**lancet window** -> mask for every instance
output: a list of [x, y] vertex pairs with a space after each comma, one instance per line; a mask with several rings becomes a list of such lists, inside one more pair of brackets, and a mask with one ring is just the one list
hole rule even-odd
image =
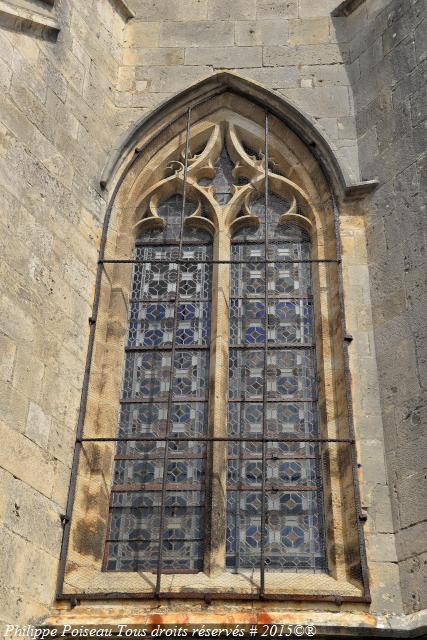
[[167, 164], [161, 179], [144, 193], [139, 235], [135, 247], [124, 370], [110, 504], [110, 516], [104, 560], [106, 571], [144, 571], [157, 573], [157, 590], [163, 573], [260, 571], [262, 590], [266, 572], [326, 570], [323, 516], [323, 492], [320, 459], [318, 401], [309, 222], [303, 214], [304, 198], [269, 152], [267, 119], [265, 140], [241, 133], [231, 122], [218, 122], [192, 143], [189, 122], [182, 156]]

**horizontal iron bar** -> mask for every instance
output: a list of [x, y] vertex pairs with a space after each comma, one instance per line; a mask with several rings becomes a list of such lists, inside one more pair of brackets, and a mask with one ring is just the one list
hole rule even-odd
[[[174, 346], [160, 345], [154, 346], [125, 346], [125, 352], [158, 352], [160, 351], [171, 352]], [[193, 345], [195, 344], [187, 345], [182, 345], [178, 344], [176, 347], [176, 351], [187, 350], [197, 351], [200, 350], [209, 350], [211, 346], [207, 345]]]
[[[164, 298], [160, 299], [153, 296], [149, 298], [131, 298], [129, 301], [130, 304], [147, 303], [145, 304], [169, 303], [173, 303], [176, 297], [176, 293], [173, 293], [172, 297], [168, 298]], [[195, 304], [204, 303], [209, 304], [211, 299], [207, 298], [189, 299], [182, 297], [182, 294], [178, 294], [180, 298], [179, 303], [182, 304]]]
[[[139, 539], [107, 539], [105, 543], [118, 543], [141, 542], [145, 542], [149, 543], [153, 542], [158, 545], [159, 539], [143, 539], [137, 538]], [[203, 538], [164, 538], [164, 542], [199, 542], [203, 541]]]
[[263, 490], [266, 492], [273, 492], [273, 493], [286, 491], [287, 492], [294, 492], [298, 491], [307, 492], [311, 491], [316, 492], [324, 490], [320, 485], [283, 485], [279, 486], [266, 482], [264, 487], [261, 481], [253, 484], [235, 483], [228, 483], [226, 487], [226, 491], [252, 492], [253, 491], [259, 492]]
[[[284, 244], [304, 246], [305, 247], [311, 247], [311, 241], [307, 240], [299, 241], [301, 240], [289, 240], [277, 238], [268, 238], [269, 246], [280, 245]], [[247, 238], [238, 238], [232, 239], [231, 246], [242, 245], [262, 245], [262, 248], [264, 248], [265, 238], [258, 239], [245, 237]], [[265, 223], [261, 223], [259, 228], [263, 229]]]
[[[301, 300], [312, 300], [313, 298], [312, 294], [303, 295], [274, 293], [269, 291], [268, 298], [269, 296], [269, 304], [274, 301]], [[258, 294], [253, 294], [252, 292], [250, 296], [235, 296], [233, 294], [230, 298], [231, 301], [242, 300], [250, 303], [251, 302], [260, 300], [264, 301], [264, 293]]]
[[[302, 485], [278, 484], [267, 482], [265, 484], [265, 490], [273, 493], [285, 491], [287, 492], [304, 491], [313, 491], [315, 492], [324, 490], [320, 485]], [[145, 492], [149, 486], [160, 495], [162, 492], [162, 487], [159, 485], [149, 485], [149, 483], [119, 483], [113, 485], [111, 491], [116, 493], [127, 492]], [[227, 483], [226, 491], [235, 491], [248, 492], [255, 491], [259, 492], [262, 488], [261, 479], [258, 483], [246, 484], [242, 482], [232, 483]], [[165, 493], [174, 491], [197, 490], [196, 486], [203, 490], [203, 485], [196, 485], [193, 490], [193, 485], [176, 483], [176, 486], [170, 482], [166, 484]]]
[[[138, 247], [147, 248], [166, 247], [170, 248], [179, 246], [178, 241], [169, 239], [165, 240], [152, 238], [148, 241], [143, 238], [137, 238], [134, 244]], [[290, 244], [294, 245], [296, 244], [309, 247], [312, 245], [311, 240], [299, 240], [282, 238], [269, 238], [269, 242], [270, 246], [273, 245]], [[231, 244], [234, 245], [251, 244], [264, 246], [264, 238], [234, 238]], [[204, 241], [201, 239], [184, 239], [182, 245], [185, 248], [191, 246], [196, 246], [209, 247], [213, 244], [210, 240]], [[264, 223], [260, 222], [259, 230], [264, 227]]]
[[[312, 460], [319, 460], [319, 455], [299, 453], [289, 453], [285, 455], [280, 455], [270, 454], [267, 456], [269, 461], [275, 461]], [[122, 461], [142, 461], [146, 460], [150, 462], [154, 462], [164, 459], [160, 456], [153, 456], [150, 452], [139, 455], [116, 455], [113, 460]], [[169, 461], [194, 460], [201, 460], [206, 461], [206, 456], [200, 457], [186, 451], [177, 453], [173, 451], [169, 456]], [[261, 459], [260, 453], [246, 453], [231, 455], [226, 456], [228, 460], [247, 461], [255, 462]], [[159, 454], [163, 449], [159, 447], [155, 452]], [[155, 442], [165, 443], [161, 440]]]
[[[139, 455], [116, 455], [114, 458], [115, 461], [142, 461], [147, 460], [154, 463], [163, 459], [163, 457], [151, 455], [152, 452], [144, 454]], [[203, 456], [197, 455], [187, 451], [180, 452], [176, 452], [172, 451], [169, 455], [169, 461], [176, 461], [197, 460], [206, 461], [206, 457], [204, 454]], [[164, 447], [158, 447], [155, 452], [158, 454], [162, 451]], [[161, 440], [156, 442], [167, 444]]]
[[[172, 575], [176, 574], [180, 575], [187, 574], [196, 574], [200, 573], [201, 569], [184, 569], [180, 568], [174, 569], [164, 568], [163, 566], [161, 575]], [[137, 566], [130, 569], [120, 569], [120, 572], [134, 573], [142, 569]], [[157, 570], [154, 568], [150, 568], [152, 569], [147, 569], [143, 570], [145, 573], [149, 573], [155, 576], [157, 574]], [[108, 569], [105, 570], [108, 571]]]
[[348, 438], [304, 438], [268, 436], [258, 438], [253, 435], [249, 437], [227, 436], [222, 437], [214, 436], [194, 436], [176, 437], [170, 436], [162, 438], [154, 436], [136, 436], [124, 438], [116, 437], [84, 437], [76, 440], [81, 443], [86, 442], [134, 442], [143, 441], [166, 442], [259, 442], [286, 442], [309, 443], [341, 443], [354, 444], [355, 440]]
[[[177, 241], [168, 240], [164, 241], [161, 239], [156, 240], [152, 238], [149, 243], [144, 239], [136, 239], [135, 246], [145, 248], [149, 248], [166, 247], [170, 248], [174, 247], [178, 249], [179, 247], [179, 242]], [[203, 240], [193, 239], [188, 239], [183, 241], [182, 245], [184, 249], [190, 246], [203, 247], [210, 247], [212, 243], [209, 241], [204, 242]]]
[[[125, 352], [168, 352], [172, 351], [172, 346], [162, 345], [158, 345], [154, 346], [125, 346]], [[315, 348], [315, 345], [311, 343], [278, 343], [270, 344], [268, 340], [268, 346], [269, 350], [286, 349], [311, 349]], [[229, 349], [250, 349], [255, 350], [260, 349], [264, 349], [264, 342], [260, 343], [248, 344], [230, 344]], [[194, 344], [188, 345], [182, 345], [178, 344], [176, 348], [177, 351], [186, 350], [196, 351], [201, 350], [209, 350], [211, 346]]]
[[[295, 453], [292, 452], [286, 455], [277, 455], [268, 453], [267, 456], [268, 461], [272, 462], [279, 461], [310, 460], [319, 460], [321, 456], [313, 454]], [[227, 460], [247, 461], [254, 462], [262, 460], [262, 453], [244, 453], [243, 454], [227, 455]]]
[[[327, 602], [339, 605], [346, 602], [353, 603], [364, 603], [369, 604], [372, 599], [368, 596], [351, 596], [336, 594], [323, 594], [265, 593], [262, 597], [259, 593], [217, 592], [209, 592], [203, 591], [190, 590], [181, 592], [163, 592], [155, 593], [154, 591], [148, 592], [116, 592], [94, 593], [71, 593], [73, 594], [58, 593], [57, 600], [78, 601], [90, 600], [94, 601], [111, 600], [154, 600], [164, 599], [187, 600], [187, 599], [204, 601], [209, 600], [232, 600], [237, 601], [242, 600], [283, 601], [302, 602], [306, 601], [315, 602]], [[179, 571], [174, 571], [174, 573], [179, 573]]]
[[[153, 296], [149, 298], [134, 298], [129, 300], [129, 304], [155, 304], [160, 303], [165, 304], [174, 302], [177, 294], [176, 292], [171, 294], [171, 298], [157, 298]], [[313, 296], [310, 294], [305, 295], [289, 294], [285, 294], [281, 293], [277, 294], [269, 292], [269, 302], [275, 301], [300, 300], [312, 300]], [[180, 304], [196, 304], [203, 303], [208, 304], [212, 301], [206, 298], [194, 299], [187, 299], [180, 293], [178, 293]], [[264, 300], [264, 294], [253, 294], [252, 292], [250, 296], [231, 296], [231, 301], [239, 300], [243, 300], [247, 302], [252, 302], [260, 299]]]
[[[162, 489], [157, 487], [158, 485], [153, 486], [147, 485], [143, 490], [134, 488], [134, 485], [125, 485], [131, 488], [123, 489], [123, 485], [119, 485], [118, 484], [119, 488], [113, 486], [111, 490], [112, 493], [119, 494], [126, 492], [133, 493], [153, 493], [157, 495], [161, 494]], [[189, 486], [183, 486], [176, 482], [176, 486], [171, 489], [167, 489], [168, 493], [180, 492], [195, 492], [200, 494], [204, 492], [205, 486], [201, 485], [196, 488]], [[160, 509], [160, 505], [155, 507]]]
[[[152, 397], [147, 399], [130, 399], [132, 400], [122, 399], [120, 400], [120, 404], [126, 405], [129, 404], [157, 404], [162, 403], [167, 405], [168, 403], [167, 398], [153, 401]], [[173, 402], [174, 404], [181, 403], [204, 403], [208, 402], [207, 397], [201, 398], [195, 398], [183, 396], [178, 399], [174, 398]]]
[[[141, 506], [113, 505], [110, 499], [109, 509], [112, 511], [120, 509], [139, 510], [149, 509], [158, 510], [160, 509], [160, 505], [148, 506], [143, 505]], [[186, 505], [185, 507], [186, 511], [196, 509], [200, 509], [205, 508], [205, 503], [194, 505]], [[177, 509], [183, 508], [179, 505], [169, 505], [171, 506], [166, 505], [166, 509], [172, 510]]]
[[[282, 403], [285, 404], [306, 403], [307, 402], [315, 403], [318, 401], [317, 398], [313, 398], [307, 397], [309, 398], [304, 398], [286, 399], [268, 398], [268, 404]], [[253, 403], [262, 404], [262, 398], [258, 399], [249, 399], [241, 398], [239, 399], [229, 399], [228, 402], [231, 403], [240, 403], [238, 404]]]
[[[287, 349], [314, 349], [316, 345], [312, 344], [279, 343], [271, 344], [267, 340], [268, 350]], [[264, 342], [253, 344], [230, 344], [229, 347], [231, 349], [246, 350], [251, 350], [264, 349]]]
[[162, 484], [136, 483], [132, 483], [118, 483], [112, 486], [111, 491], [116, 493], [129, 492], [143, 492], [149, 489], [160, 494], [164, 492], [187, 491], [202, 491], [206, 488], [204, 483], [189, 484], [181, 483], [166, 483], [164, 490]]
[[272, 259], [252, 258], [237, 260], [218, 260], [214, 259], [210, 260], [187, 258], [182, 258], [160, 259], [148, 258], [143, 260], [139, 259], [103, 259], [98, 261], [98, 264], [184, 264], [194, 264], [198, 265], [203, 264], [262, 264], [282, 264], [305, 263], [339, 263], [342, 261], [338, 259]]

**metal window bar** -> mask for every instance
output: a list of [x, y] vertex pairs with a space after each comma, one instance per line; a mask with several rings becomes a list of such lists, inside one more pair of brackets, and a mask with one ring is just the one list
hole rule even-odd
[[[106, 264], [126, 264], [143, 263], [149, 261], [130, 259], [105, 259], [105, 248], [111, 212], [118, 192], [127, 174], [147, 146], [153, 141], [151, 137], [137, 152], [129, 162], [113, 191], [106, 213], [100, 247], [92, 315], [89, 319], [90, 331], [84, 381], [79, 414], [66, 513], [61, 516], [64, 530], [57, 583], [57, 598], [70, 601], [127, 598], [144, 600], [162, 597], [184, 599], [201, 598], [200, 591], [174, 592], [160, 592], [134, 593], [130, 592], [74, 593], [69, 594], [64, 592], [64, 581], [72, 513], [76, 487], [77, 473], [81, 449], [87, 443], [150, 440], [148, 437], [114, 438], [84, 437], [84, 427], [97, 317], [100, 298], [102, 275]], [[348, 356], [348, 339], [344, 312], [342, 274], [339, 268], [339, 293], [341, 317], [344, 338], [345, 378], [350, 438], [266, 438], [267, 441], [334, 443], [341, 443], [350, 445], [361, 564], [363, 589], [363, 596], [346, 596], [340, 595], [280, 593], [268, 594], [268, 599], [274, 601], [317, 601], [334, 602], [339, 605], [344, 602], [370, 602], [369, 581], [362, 523], [365, 518], [362, 513], [358, 483], [353, 420], [351, 401]], [[339, 233], [339, 215], [333, 186], [321, 156], [313, 146], [312, 152], [322, 168], [330, 190], [335, 219], [336, 257], [332, 259], [290, 260], [253, 260], [253, 262], [282, 263], [291, 262], [334, 263], [338, 266], [342, 264]], [[255, 594], [223, 593], [217, 594], [213, 593], [206, 596], [207, 600], [233, 600], [237, 598], [251, 601], [257, 598]], [[202, 441], [232, 441], [237, 439], [231, 437], [217, 438], [191, 438]], [[198, 263], [221, 264], [232, 263], [236, 261], [192, 260]], [[253, 441], [253, 438], [238, 437], [238, 441]], [[176, 259], [177, 263], [185, 264], [189, 259]], [[185, 111], [177, 116], [173, 122], [177, 121], [185, 115]], [[197, 102], [193, 107], [199, 106], [204, 103], [206, 99]], [[165, 130], [172, 123], [167, 123], [161, 131]], [[149, 262], [162, 262], [162, 260], [152, 260]], [[324, 208], [319, 202], [318, 208]]]
[[[268, 352], [268, 288], [268, 262], [264, 263], [264, 283], [265, 293], [264, 304], [264, 341], [263, 364], [263, 383], [262, 402], [263, 406], [262, 423], [262, 434], [263, 438], [262, 449], [262, 472], [261, 495], [261, 521], [260, 544], [260, 587], [259, 589], [260, 597], [263, 598], [265, 593], [265, 540], [266, 534], [265, 530], [266, 524], [266, 475], [267, 471], [266, 466], [267, 444], [264, 439], [267, 431], [267, 374]], [[269, 129], [268, 112], [265, 112], [264, 135], [264, 166], [265, 170], [264, 185], [264, 250], [265, 260], [268, 256], [268, 195], [269, 183], [268, 179], [269, 171], [268, 162], [269, 158], [268, 137]]]
[[[257, 438], [253, 435], [250, 437], [238, 436], [234, 437], [230, 436], [217, 437], [203, 436], [184, 436], [170, 437], [169, 441], [184, 442], [188, 441], [195, 442], [255, 442], [282, 442], [307, 443], [354, 444], [355, 440], [351, 438], [343, 438], [297, 437], [279, 437], [269, 436]], [[149, 442], [153, 441], [158, 442], [159, 438], [155, 436], [132, 436], [128, 437], [83, 437], [78, 440], [79, 443], [118, 442], [134, 442], [145, 441]], [[160, 439], [162, 442], [164, 439]], [[294, 403], [293, 399], [291, 402]]]
[[145, 260], [131, 259], [106, 259], [98, 261], [99, 265], [108, 264], [142, 264], [151, 263], [180, 264], [245, 264], [249, 263], [264, 264], [277, 264], [310, 263], [341, 263], [341, 259], [275, 259], [254, 258], [242, 260], [225, 260], [184, 258], [164, 259], [150, 259]]
[[[163, 544], [165, 512], [165, 497], [167, 481], [167, 470], [169, 451], [169, 438], [171, 427], [171, 414], [173, 394], [173, 385], [175, 369], [176, 335], [178, 324], [179, 285], [180, 275], [180, 263], [177, 266], [177, 286], [174, 307], [172, 337], [171, 362], [169, 376], [169, 385], [167, 405], [166, 432], [165, 447], [163, 467], [163, 479], [161, 493], [160, 520], [159, 527], [159, 546], [155, 593], [160, 595], [163, 557]], [[180, 223], [178, 254], [181, 259], [183, 243], [183, 235], [187, 187], [188, 158], [189, 152], [190, 129], [191, 117], [191, 106], [187, 113], [187, 120], [185, 146], [182, 204]]]

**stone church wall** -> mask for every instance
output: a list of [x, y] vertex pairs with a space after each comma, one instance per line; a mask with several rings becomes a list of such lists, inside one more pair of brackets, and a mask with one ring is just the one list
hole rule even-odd
[[195, 0], [133, 0], [132, 5], [137, 17], [129, 23], [118, 88], [117, 105], [125, 107], [119, 120], [130, 124], [164, 100], [193, 83], [220, 70], [231, 70], [283, 95], [312, 117], [325, 131], [353, 172], [354, 177], [358, 179], [358, 165], [353, 98], [351, 89], [352, 65], [346, 66], [349, 61], [348, 33], [343, 36], [338, 33], [330, 14], [339, 2], [335, 0]]
[[98, 245], [105, 206], [104, 196], [99, 186], [99, 173], [111, 145], [114, 111], [114, 89], [119, 67], [125, 17], [113, 3], [61, 0], [43, 14], [54, 16], [62, 31], [45, 27], [38, 12], [40, 3], [33, 3], [34, 22], [0, 12], [0, 176], [1, 198], [0, 235], [0, 359], [0, 474], [2, 488], [0, 494], [0, 628], [7, 622], [23, 623], [45, 617], [54, 596], [62, 531], [60, 515], [65, 511], [71, 461], [87, 349], [88, 321], [91, 311]]
[[427, 184], [426, 161], [427, 140], [426, 131], [426, 86], [427, 82], [426, 23], [427, 7], [425, 2], [414, 0], [394, 0], [381, 13], [369, 21], [369, 2], [347, 19], [347, 26], [354, 34], [350, 47], [354, 81], [353, 90], [358, 138], [361, 177], [378, 178], [381, 184], [373, 197], [367, 220], [368, 248], [376, 350], [380, 382], [387, 462], [393, 509], [393, 528], [397, 533], [397, 550], [402, 592], [407, 611], [423, 609], [427, 604], [426, 564], [427, 560], [427, 492], [425, 488], [427, 439], [425, 428], [427, 418], [426, 339], [427, 280], [426, 273], [426, 221], [425, 198]]

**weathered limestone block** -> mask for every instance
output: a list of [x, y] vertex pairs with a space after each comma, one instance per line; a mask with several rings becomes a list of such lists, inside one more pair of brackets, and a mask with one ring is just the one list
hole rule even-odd
[[170, 47], [171, 46], [188, 47], [225, 46], [234, 44], [234, 27], [232, 23], [225, 21], [196, 21], [194, 22], [165, 22], [161, 25], [159, 41], [160, 46]]
[[395, 545], [395, 536], [391, 534], [374, 534], [372, 533], [369, 538], [369, 548], [368, 552], [372, 562], [397, 562], [397, 557]]
[[[5, 442], [0, 454], [0, 466], [4, 469], [18, 478], [22, 481], [23, 485], [34, 489], [48, 498], [51, 494], [54, 471], [51, 457], [45, 453], [42, 449], [25, 436], [19, 433], [12, 428], [8, 428], [4, 423], [0, 423], [0, 433]], [[28, 539], [31, 540], [31, 534]]]
[[207, 18], [208, 0], [141, 0], [137, 5], [138, 17], [143, 17], [144, 20], [151, 21], [192, 21], [203, 20]]
[[266, 18], [289, 18], [298, 17], [298, 0], [257, 0], [257, 18], [261, 19]]
[[136, 69], [136, 81], [142, 80], [147, 82], [147, 89], [152, 92], [177, 92], [183, 89], [189, 85], [211, 74], [213, 70], [209, 67], [203, 66], [190, 67], [192, 66], [184, 66], [179, 68], [179, 74], [175, 66], [159, 66], [157, 67], [140, 67]]
[[284, 93], [290, 100], [312, 115], [327, 117], [336, 116], [336, 117], [347, 116], [351, 113], [350, 96], [347, 87], [338, 87], [293, 88], [287, 89]]
[[[301, 67], [301, 74], [303, 79], [307, 78], [311, 80], [310, 86], [317, 86], [321, 87], [328, 86], [351, 86], [351, 80], [348, 71], [345, 65], [335, 64], [330, 65], [328, 64], [305, 65]], [[302, 82], [300, 86], [304, 86]]]
[[311, 0], [299, 0], [299, 16], [302, 18], [308, 18], [324, 16], [329, 16], [333, 10], [337, 7], [339, 3], [335, 0], [323, 0], [320, 2], [314, 2]]
[[[146, 49], [139, 51], [140, 56], [138, 59], [139, 63], [146, 67], [157, 66], [171, 66], [184, 64], [185, 52], [184, 48], [169, 47], [164, 48]], [[201, 61], [196, 64], [204, 64]], [[196, 50], [200, 52], [200, 49]]]
[[289, 20], [289, 37], [288, 44], [292, 46], [304, 44], [313, 44], [328, 43], [330, 40], [330, 36], [329, 19], [325, 17], [323, 18], [317, 18], [301, 20]]
[[274, 45], [285, 45], [288, 41], [289, 33], [288, 20], [278, 18], [274, 20], [263, 19], [252, 21], [245, 21], [243, 20], [235, 22], [235, 41], [238, 46]]
[[26, 434], [30, 439], [41, 447], [46, 448], [49, 440], [51, 425], [51, 419], [43, 410], [40, 406], [30, 401], [27, 421]]
[[206, 48], [200, 47], [187, 49], [185, 55], [185, 65], [202, 65], [211, 66], [215, 68], [226, 68], [230, 69], [242, 67], [246, 68], [262, 66], [262, 47], [245, 47], [216, 47]]
[[257, 0], [234, 0], [231, 2], [228, 0], [209, 0], [208, 9], [208, 20], [234, 20], [255, 19], [257, 11]]
[[[126, 32], [125, 47], [143, 48], [153, 48], [158, 46], [161, 22], [146, 21], [147, 19], [145, 16], [144, 20], [132, 20], [127, 27]], [[126, 53], [126, 48], [124, 52], [124, 56]]]
[[348, 62], [349, 58], [348, 51], [339, 47], [335, 44], [331, 44], [307, 45], [290, 46], [282, 47], [275, 46], [264, 48], [264, 65], [269, 66], [308, 65], [329, 64]]
[[268, 88], [279, 89], [287, 87], [298, 87], [299, 72], [296, 67], [282, 67], [280, 68], [244, 69], [240, 71], [242, 75], [257, 82], [262, 83]]
[[1, 355], [0, 366], [0, 379], [6, 382], [11, 382], [15, 360], [16, 352], [17, 348], [15, 343], [6, 335], [0, 333], [0, 351]]

